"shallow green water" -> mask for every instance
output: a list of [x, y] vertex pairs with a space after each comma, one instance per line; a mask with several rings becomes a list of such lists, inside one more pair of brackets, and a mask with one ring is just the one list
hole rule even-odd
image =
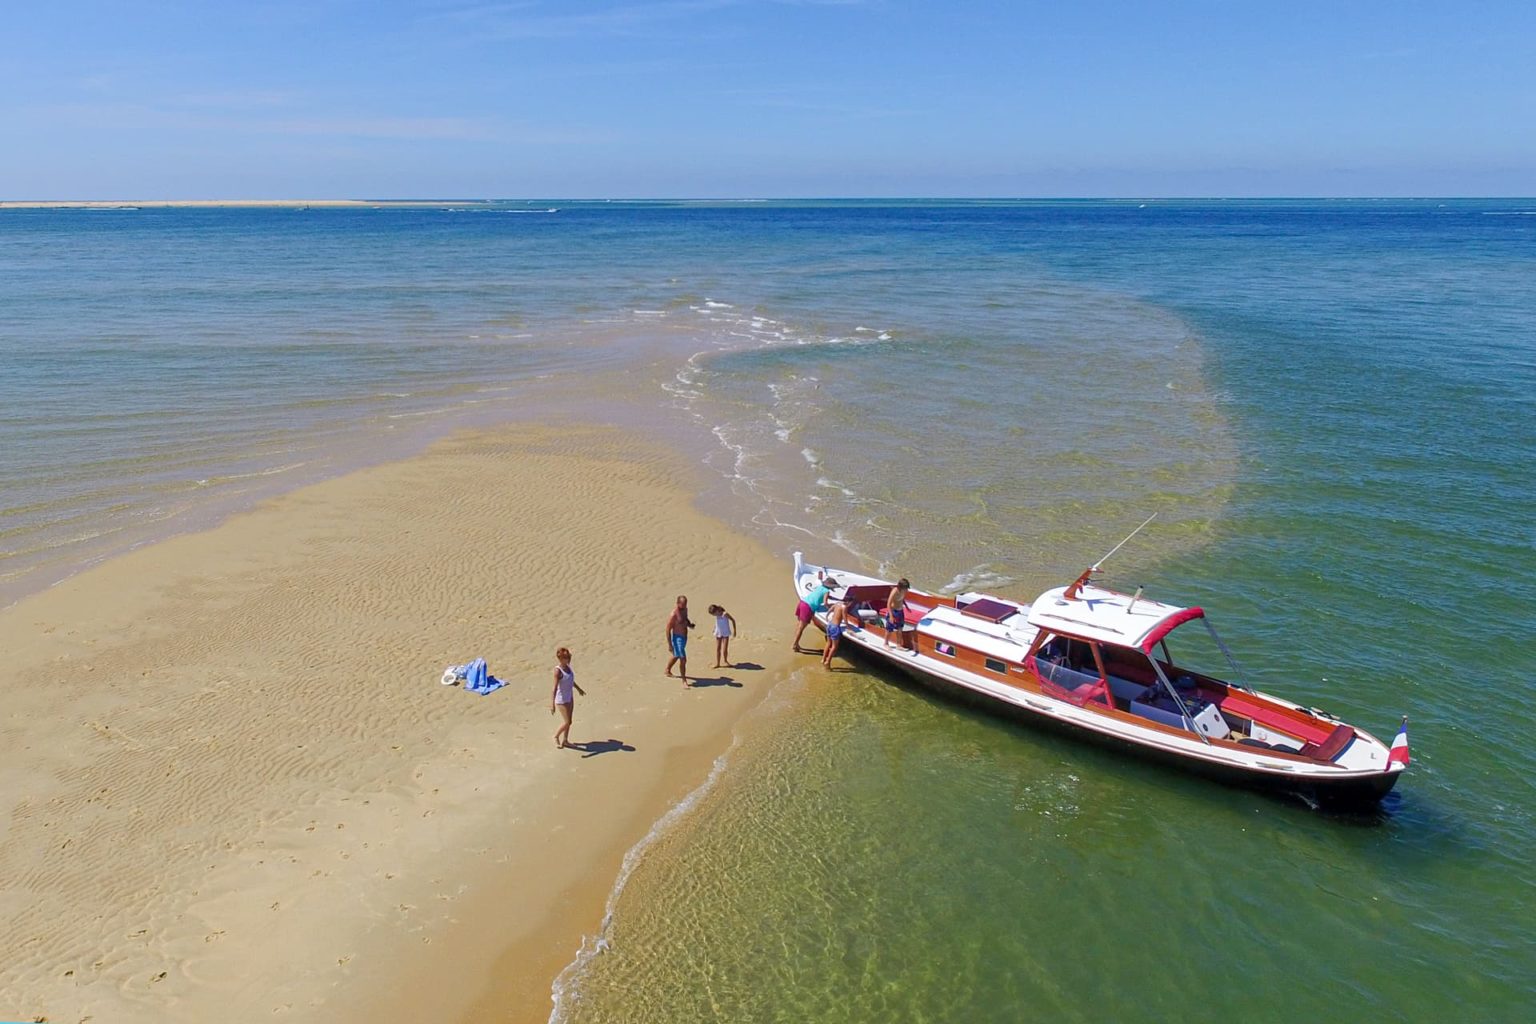
[[[836, 546], [782, 532], [783, 547], [805, 546], [812, 561], [882, 566], [928, 585], [977, 586], [1020, 599], [1068, 578], [1154, 509], [1175, 511], [1109, 564], [1109, 583], [1209, 610], [1258, 687], [1328, 709], [1384, 737], [1409, 713], [1414, 763], [1377, 815], [1340, 820], [1282, 800], [1236, 791], [956, 707], [862, 666], [814, 681], [767, 720], [750, 724], [716, 785], [646, 849], [615, 901], [601, 954], [582, 957], [560, 981], [556, 1019], [575, 1021], [1228, 1020], [1340, 1019], [1526, 1021], [1536, 1003], [1536, 891], [1526, 860], [1536, 838], [1536, 656], [1536, 401], [1536, 221], [1481, 204], [1349, 207], [1300, 203], [1221, 208], [1134, 226], [1067, 212], [1012, 241], [1046, 272], [1144, 304], [1143, 327], [1166, 316], [1198, 349], [1200, 409], [1164, 405], [1164, 377], [1084, 342], [1064, 359], [1027, 363], [1002, 331], [967, 321], [965, 344], [911, 343], [875, 360], [828, 358], [817, 366], [814, 406], [794, 428], [827, 455], [817, 467], [835, 484], [807, 515], [837, 525]], [[715, 367], [740, 391], [779, 371], [723, 359]], [[874, 443], [855, 432], [877, 417]]]
[[1184, 1020], [1336, 1019], [1342, 1005], [1392, 1020], [1516, 1020], [1527, 1007], [1532, 966], [1525, 921], [1511, 915], [1506, 891], [1462, 884], [1481, 871], [1517, 868], [1519, 855], [1466, 845], [1453, 822], [1419, 819], [1370, 824], [1324, 819], [1308, 809], [1206, 784], [958, 708], [884, 679], [849, 670], [819, 679], [753, 727], [714, 789], [682, 824], [654, 843], [627, 883], [602, 951], [566, 979], [560, 1018], [573, 1021]]

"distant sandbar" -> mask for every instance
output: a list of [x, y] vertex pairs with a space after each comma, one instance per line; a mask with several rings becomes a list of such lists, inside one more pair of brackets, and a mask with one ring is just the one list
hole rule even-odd
[[363, 200], [341, 199], [305, 200], [294, 199], [254, 199], [250, 200], [106, 200], [0, 201], [0, 209], [124, 209], [147, 208], [320, 208], [415, 207], [457, 206], [484, 200]]

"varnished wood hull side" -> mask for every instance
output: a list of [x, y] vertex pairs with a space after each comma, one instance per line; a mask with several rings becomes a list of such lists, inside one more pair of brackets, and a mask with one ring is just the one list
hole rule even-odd
[[1231, 765], [1196, 760], [1171, 752], [1091, 730], [1023, 706], [1000, 700], [923, 670], [920, 665], [902, 659], [874, 655], [856, 644], [843, 644], [838, 654], [850, 654], [857, 649], [860, 658], [870, 663], [900, 670], [902, 674], [941, 696], [1011, 720], [1021, 722], [1115, 751], [1132, 753], [1146, 761], [1174, 768], [1228, 785], [1303, 799], [1313, 804], [1334, 809], [1356, 809], [1375, 805], [1393, 788], [1400, 772], [1384, 772], [1333, 781], [1301, 781]]

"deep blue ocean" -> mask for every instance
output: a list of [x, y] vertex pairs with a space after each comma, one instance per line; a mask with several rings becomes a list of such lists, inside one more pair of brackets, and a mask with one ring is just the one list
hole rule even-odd
[[410, 451], [460, 425], [567, 416], [641, 428], [700, 462], [706, 507], [779, 551], [1021, 598], [1070, 578], [1154, 511], [1159, 519], [1108, 564], [1110, 583], [1208, 609], [1258, 687], [1328, 709], [1382, 736], [1409, 714], [1414, 763], [1378, 816], [1346, 820], [1152, 768], [943, 703], [879, 673], [803, 674], [740, 727], [737, 744], [682, 822], [652, 837], [615, 894], [611, 923], [560, 982], [557, 1017], [583, 1021], [1183, 1020], [1325, 1018], [1525, 1020], [1536, 1001], [1536, 888], [1525, 862], [1536, 837], [1536, 655], [1536, 200], [607, 203], [547, 200], [372, 209], [0, 210], [0, 599], [12, 600], [104, 556], [213, 519], [276, 490]]

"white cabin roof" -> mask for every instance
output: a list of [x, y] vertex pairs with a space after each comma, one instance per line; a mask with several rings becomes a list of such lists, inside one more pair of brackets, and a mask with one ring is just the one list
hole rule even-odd
[[1064, 598], [1067, 587], [1056, 588], [1041, 595], [1030, 608], [1028, 618], [1031, 624], [1041, 629], [1148, 651], [1174, 627], [1205, 615], [1200, 608], [1183, 608], [1144, 598], [1135, 601], [1131, 596], [1086, 584], [1076, 599], [1069, 601]]
[[935, 639], [974, 650], [984, 655], [1016, 663], [1021, 662], [1033, 641], [1036, 630], [1021, 623], [1014, 628], [998, 623], [970, 617], [951, 607], [940, 605], [927, 612], [920, 623], [922, 631]]

